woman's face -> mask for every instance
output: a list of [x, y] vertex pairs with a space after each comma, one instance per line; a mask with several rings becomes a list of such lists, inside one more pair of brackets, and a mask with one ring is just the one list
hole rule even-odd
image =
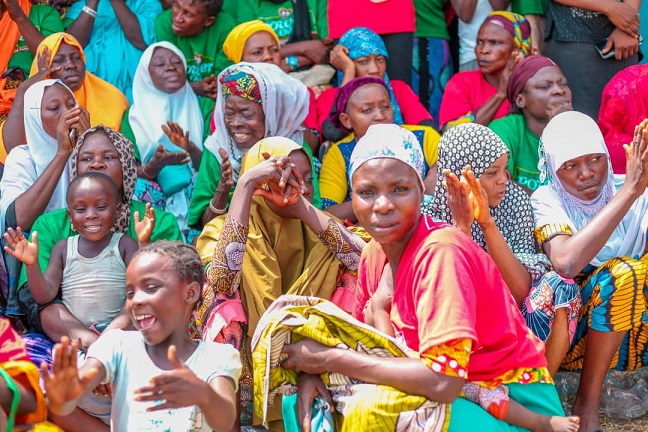
[[91, 171], [98, 171], [110, 177], [116, 184], [121, 193], [123, 190], [123, 172], [122, 167], [117, 150], [105, 133], [99, 131], [87, 136], [82, 146], [79, 150], [77, 161], [77, 171], [79, 175]]
[[567, 82], [566, 78], [558, 67], [554, 66], [548, 66], [541, 69], [526, 82], [522, 91], [516, 98], [516, 104], [522, 111], [537, 119], [546, 121], [550, 120], [550, 108], [554, 105], [571, 105], [572, 99], [572, 94]]
[[174, 93], [183, 88], [186, 82], [186, 72], [181, 58], [171, 51], [165, 48], [158, 47], [154, 49], [154, 52], [151, 58], [148, 69], [154, 86], [159, 90], [165, 93], [170, 94]]
[[581, 156], [567, 161], [560, 167], [556, 170], [556, 174], [565, 191], [577, 198], [586, 201], [590, 201], [597, 198], [601, 193], [606, 183], [608, 176], [608, 161], [606, 155], [602, 153], [595, 153]]
[[369, 127], [374, 124], [390, 124], [394, 122], [394, 114], [389, 93], [385, 87], [379, 84], [365, 84], [354, 91], [348, 101], [346, 111], [340, 114], [340, 121], [346, 127], [354, 131], [356, 140], [362, 138], [366, 133]]
[[250, 148], [265, 136], [265, 118], [262, 105], [234, 95], [227, 96], [224, 106], [224, 120], [225, 126], [229, 135], [239, 149], [244, 151]]
[[487, 169], [483, 172], [479, 178], [480, 182], [488, 197], [488, 205], [491, 207], [495, 207], [501, 203], [505, 196], [506, 192], [506, 187], [508, 179], [507, 167], [509, 156], [508, 152], [501, 156]]
[[41, 104], [41, 118], [44, 131], [51, 137], [56, 139], [57, 135], [57, 130], [59, 121], [62, 114], [76, 106], [76, 101], [73, 95], [64, 87], [59, 84], [55, 84], [45, 88]]
[[420, 204], [423, 198], [423, 193], [418, 177], [412, 168], [403, 162], [392, 158], [378, 158], [367, 161], [356, 170], [352, 178], [352, 202], [353, 210], [359, 222], [375, 240], [384, 245], [389, 243], [406, 244], [416, 227], [420, 214]]
[[51, 67], [60, 66], [60, 70], [51, 74], [51, 78], [55, 79], [59, 79], [65, 84], [74, 92], [78, 90], [82, 87], [85, 77], [86, 69], [85, 64], [78, 49], [63, 42], [54, 56], [51, 62]]
[[506, 30], [499, 26], [490, 22], [486, 22], [480, 29], [477, 36], [475, 51], [476, 56], [480, 70], [483, 74], [488, 75], [499, 73], [504, 69], [513, 51], [517, 49], [510, 34]]
[[245, 44], [242, 57], [242, 61], [253, 63], [271, 63], [281, 67], [281, 55], [279, 46], [273, 36], [269, 33], [265, 31], [259, 31], [248, 38]]
[[356, 67], [356, 77], [372, 76], [383, 79], [387, 68], [387, 60], [385, 56], [381, 55], [372, 54], [368, 56], [359, 57], [353, 60]]
[[[308, 155], [302, 150], [296, 150], [289, 154], [290, 158], [295, 170], [299, 173], [304, 181], [304, 186], [306, 187], [306, 191], [303, 197], [310, 202], [312, 202], [314, 192], [313, 183], [312, 167]], [[289, 216], [286, 209], [277, 207], [268, 201], [269, 208], [278, 215], [282, 217], [292, 217], [294, 216]]]

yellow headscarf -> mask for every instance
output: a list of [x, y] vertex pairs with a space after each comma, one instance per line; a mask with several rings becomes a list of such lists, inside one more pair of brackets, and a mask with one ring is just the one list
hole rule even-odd
[[[275, 214], [261, 197], [254, 197], [250, 210], [249, 231], [242, 267], [241, 278], [239, 287], [248, 322], [248, 335], [252, 337], [260, 317], [275, 299], [284, 294], [291, 294], [313, 296], [330, 299], [336, 287], [341, 263], [333, 252], [321, 242], [317, 235], [299, 219], [283, 218]], [[292, 151], [303, 151], [302, 147], [290, 139], [281, 137], [270, 137], [261, 140], [247, 152], [242, 163], [242, 173], [264, 161], [263, 152], [276, 157], [289, 155]], [[225, 224], [226, 214], [213, 220], [206, 225], [197, 243], [197, 249], [204, 263], [210, 262], [218, 239]], [[214, 296], [206, 293], [198, 312], [203, 323]]]
[[279, 39], [275, 31], [267, 24], [259, 20], [254, 20], [237, 25], [231, 31], [223, 44], [223, 51], [229, 60], [235, 63], [241, 62], [246, 42], [251, 36], [258, 32], [264, 31], [270, 33], [279, 45]]
[[[111, 84], [87, 71], [86, 71], [82, 87], [73, 93], [79, 105], [87, 109], [90, 115], [91, 126], [102, 124], [117, 131], [121, 130], [121, 122], [123, 114], [129, 105], [128, 101], [121, 91]], [[73, 36], [66, 33], [59, 32], [48, 36], [40, 43], [30, 71], [30, 77], [35, 75], [38, 71], [38, 57], [46, 47], [51, 50], [50, 66], [61, 44], [65, 43], [79, 50], [85, 64], [86, 59], [82, 46]]]

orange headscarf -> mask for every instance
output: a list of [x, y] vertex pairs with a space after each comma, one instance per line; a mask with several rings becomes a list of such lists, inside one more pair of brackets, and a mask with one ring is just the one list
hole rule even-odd
[[[122, 116], [129, 105], [128, 101], [121, 91], [111, 84], [86, 71], [82, 87], [73, 93], [79, 105], [87, 109], [90, 115], [91, 126], [102, 124], [120, 132]], [[30, 77], [35, 75], [38, 71], [38, 56], [47, 47], [51, 52], [50, 64], [63, 42], [79, 50], [85, 64], [85, 55], [82, 46], [74, 37], [66, 33], [59, 32], [46, 37], [39, 45], [30, 73]]]
[[[0, 21], [0, 35], [4, 35], [0, 43], [0, 74], [7, 70], [9, 62], [14, 53], [17, 44], [21, 34], [17, 24], [10, 17], [8, 12], [6, 12]], [[17, 89], [13, 89], [5, 90], [7, 78], [0, 78], [0, 113], [8, 113], [14, 100]], [[17, 0], [20, 7], [28, 17], [32, 6], [29, 0]]]

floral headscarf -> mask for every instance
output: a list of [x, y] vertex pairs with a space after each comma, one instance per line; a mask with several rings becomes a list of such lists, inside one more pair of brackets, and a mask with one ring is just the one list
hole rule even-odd
[[126, 233], [130, 225], [130, 218], [131, 204], [137, 178], [137, 173], [134, 154], [133, 145], [125, 136], [103, 125], [98, 125], [86, 131], [79, 139], [74, 149], [72, 157], [72, 180], [78, 176], [78, 156], [84, 143], [86, 138], [91, 134], [99, 131], [106, 135], [117, 151], [122, 169], [123, 174], [122, 199], [117, 205], [115, 222], [113, 230], [122, 233]]
[[222, 75], [219, 79], [221, 86], [221, 91], [222, 95], [225, 100], [232, 95], [260, 104], [262, 104], [261, 92], [259, 84], [254, 76], [241, 70], [233, 70], [231, 73]]
[[361, 165], [370, 160], [380, 158], [389, 158], [396, 159], [407, 164], [416, 172], [423, 190], [425, 190], [422, 174], [425, 169], [424, 155], [423, 155], [420, 144], [412, 132], [397, 125], [391, 124], [377, 124], [369, 127], [366, 134], [357, 143], [351, 156], [348, 175], [349, 179], [352, 179], [354, 173]]
[[[349, 57], [353, 60], [357, 58], [372, 55], [380, 55], [389, 58], [388, 53], [385, 45], [380, 36], [370, 29], [362, 27], [355, 27], [346, 32], [340, 39], [338, 44], [347, 48]], [[394, 93], [387, 73], [385, 73], [383, 79], [389, 91], [392, 105], [394, 112], [394, 123], [399, 124], [404, 124], [402, 113]], [[338, 71], [338, 81], [342, 83], [342, 74]]]

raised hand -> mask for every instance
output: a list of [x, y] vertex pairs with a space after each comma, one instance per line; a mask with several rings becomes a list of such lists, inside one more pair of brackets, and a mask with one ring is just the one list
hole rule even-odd
[[29, 242], [27, 238], [24, 235], [21, 228], [18, 226], [16, 231], [9, 227], [4, 237], [8, 244], [4, 249], [7, 253], [20, 261], [24, 264], [28, 266], [34, 265], [38, 259], [38, 235], [36, 231], [32, 235], [32, 242]]
[[8, 12], [9, 16], [13, 21], [17, 21], [20, 17], [25, 15], [23, 11], [17, 1], [18, 0], [3, 0], [2, 2], [5, 10]]
[[169, 120], [166, 125], [162, 125], [161, 127], [164, 132], [168, 137], [171, 142], [184, 150], [188, 150], [189, 142], [190, 142], [189, 137], [190, 131], [183, 132], [183, 130], [178, 123], [173, 122]]
[[467, 235], [471, 237], [471, 229], [474, 218], [474, 210], [472, 201], [470, 199], [470, 190], [467, 183], [460, 181], [458, 177], [453, 173], [446, 169], [444, 173], [446, 179], [444, 185], [448, 192], [448, 206], [451, 212], [454, 222], [454, 226], [459, 229]]
[[263, 153], [264, 158], [266, 158], [265, 162], [274, 163], [275, 167], [274, 173], [280, 173], [279, 178], [270, 178], [264, 187], [257, 188], [254, 194], [263, 197], [269, 202], [278, 207], [287, 207], [295, 205], [300, 200], [300, 196], [306, 192], [303, 179], [299, 173], [293, 169], [294, 167], [288, 156], [277, 158], [272, 157], [267, 153]]
[[141, 244], [146, 244], [150, 243], [152, 234], [155, 224], [156, 216], [153, 208], [150, 203], [147, 203], [144, 218], [140, 220], [140, 214], [137, 210], [134, 214], [135, 226], [135, 230], [138, 241]]
[[355, 65], [352, 59], [348, 56], [349, 50], [345, 46], [338, 44], [331, 50], [330, 57], [330, 64], [339, 70], [343, 72], [344, 75], [351, 74], [349, 75], [355, 76]]
[[[87, 111], [78, 105], [66, 111], [61, 116], [57, 128], [57, 133], [58, 151], [67, 155], [71, 154], [77, 138], [86, 130], [82, 130], [84, 124], [89, 124], [89, 119]], [[75, 131], [76, 140], [70, 132]]]
[[150, 380], [150, 385], [139, 388], [135, 392], [135, 400], [145, 402], [150, 402], [163, 401], [158, 404], [147, 409], [148, 412], [179, 408], [196, 405], [200, 406], [203, 401], [201, 389], [205, 389], [210, 390], [209, 385], [198, 377], [178, 358], [176, 347], [172, 344], [168, 349], [168, 359], [174, 369], [156, 376]]
[[643, 194], [648, 184], [648, 119], [644, 119], [640, 124], [636, 126], [632, 143], [624, 146], [626, 153], [626, 179], [623, 187], [629, 187], [637, 195]]
[[25, 82], [25, 86], [29, 87], [36, 82], [46, 79], [50, 78], [51, 74], [57, 72], [61, 70], [61, 66], [50, 67], [51, 61], [52, 52], [47, 46], [40, 52], [37, 57], [38, 72], [27, 80]]
[[179, 165], [191, 162], [190, 161], [190, 156], [186, 151], [178, 152], [170, 152], [165, 149], [163, 145], [159, 144], [153, 156], [143, 168], [145, 175], [149, 175], [150, 179], [155, 179], [160, 171], [167, 165]]
[[517, 65], [524, 57], [521, 51], [515, 49], [509, 58], [505, 67], [502, 71], [499, 85], [498, 92], [502, 92], [506, 95], [509, 79], [513, 71]]
[[469, 164], [462, 171], [462, 183], [468, 185], [470, 192], [469, 197], [473, 211], [474, 217], [478, 224], [482, 225], [488, 222], [492, 219], [491, 216], [488, 203], [488, 197], [486, 192], [481, 185], [480, 181], [475, 176]]
[[229, 157], [227, 153], [224, 149], [220, 148], [218, 150], [221, 157], [222, 161], [220, 165], [221, 172], [219, 181], [218, 186], [218, 191], [228, 194], [234, 185], [233, 175], [233, 171]]
[[89, 390], [88, 388], [93, 380], [99, 372], [97, 369], [90, 369], [82, 376], [80, 376], [77, 364], [78, 346], [77, 342], [70, 343], [69, 337], [63, 336], [60, 343], [55, 345], [53, 355], [52, 373], [49, 372], [47, 363], [41, 363], [41, 372], [49, 402], [49, 406], [52, 411], [56, 413], [62, 413], [63, 408], [70, 402], [78, 399]]

